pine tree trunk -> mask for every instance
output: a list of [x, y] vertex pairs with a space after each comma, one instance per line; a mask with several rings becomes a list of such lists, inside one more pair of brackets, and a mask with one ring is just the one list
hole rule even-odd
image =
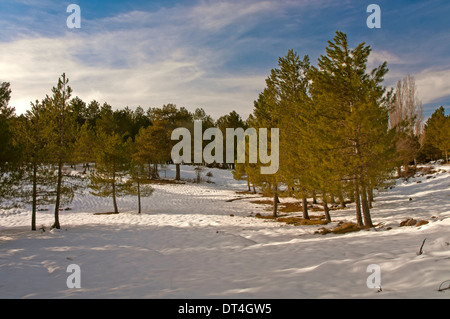
[[357, 225], [361, 227], [364, 225], [363, 223], [361, 211], [361, 205], [360, 200], [359, 187], [357, 179], [355, 177], [354, 184], [354, 189], [355, 205], [356, 215]]
[[32, 209], [31, 226], [31, 230], [34, 231], [36, 230], [36, 221], [37, 201], [37, 164], [35, 163], [33, 163], [33, 180], [32, 199]]
[[60, 159], [58, 165], [58, 169], [57, 186], [56, 193], [55, 210], [54, 214], [55, 220], [53, 225], [52, 228], [60, 229], [59, 216], [60, 200], [61, 196], [62, 176], [62, 170], [63, 164], [62, 159]]
[[180, 164], [178, 164], [180, 163], [176, 164], [176, 175], [175, 180], [178, 180], [176, 181], [180, 180]]
[[61, 194], [62, 181], [63, 175], [62, 177], [63, 159], [63, 150], [65, 138], [65, 115], [66, 111], [65, 98], [65, 93], [66, 87], [64, 82], [64, 89], [62, 97], [62, 112], [60, 120], [60, 125], [59, 148], [58, 169], [57, 188], [56, 192], [55, 211], [55, 221], [52, 228], [60, 229], [59, 217], [59, 213]]
[[373, 200], [373, 189], [370, 185], [367, 190], [367, 194], [369, 206], [369, 208], [373, 208], [373, 204], [372, 206]]
[[116, 198], [116, 189], [115, 176], [115, 172], [113, 172], [112, 190], [113, 202], [114, 209], [114, 213], [117, 214], [119, 213]]
[[323, 197], [323, 206], [326, 220], [329, 222], [331, 222], [331, 216], [330, 216], [328, 204], [326, 198], [326, 194], [324, 194]]
[[149, 180], [153, 179], [153, 171], [151, 166], [151, 162], [149, 162], [148, 165], [148, 178]]
[[302, 199], [302, 205], [303, 219], [305, 219], [309, 220], [310, 218], [308, 213], [307, 200], [306, 196], [305, 195]]
[[139, 180], [137, 183], [138, 199], [138, 214], [141, 214], [141, 200], [140, 185]]
[[339, 200], [341, 208], [342, 209], [346, 208], [346, 206], [344, 196], [342, 192], [340, 192], [339, 195]]
[[278, 198], [276, 187], [275, 186], [275, 190], [273, 200], [273, 217], [278, 217], [277, 214]]
[[371, 218], [370, 211], [367, 199], [367, 194], [366, 187], [363, 182], [362, 184], [361, 182], [361, 189], [360, 193], [361, 197], [361, 203], [364, 221], [364, 226], [372, 228], [373, 226], [373, 224]]
[[313, 196], [313, 202], [311, 203], [316, 204], [317, 204], [316, 192], [314, 190], [312, 196], [313, 194], [312, 198]]
[[154, 163], [154, 165], [153, 174], [155, 179], [159, 178], [158, 168], [158, 164], [156, 163]]

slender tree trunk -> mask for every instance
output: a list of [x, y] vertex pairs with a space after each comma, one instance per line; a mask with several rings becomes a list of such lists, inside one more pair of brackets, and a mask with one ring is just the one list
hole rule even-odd
[[63, 177], [62, 173], [63, 163], [63, 150], [65, 138], [65, 121], [66, 107], [65, 103], [66, 97], [66, 88], [65, 79], [64, 79], [62, 99], [62, 107], [60, 121], [60, 126], [59, 131], [60, 129], [59, 144], [58, 172], [57, 183], [56, 195], [55, 208], [55, 221], [52, 228], [60, 229], [59, 217], [59, 213], [61, 194], [62, 179]]
[[158, 168], [158, 164], [156, 163], [154, 163], [154, 167], [153, 172], [155, 178], [159, 178]]
[[446, 163], [449, 164], [448, 153], [447, 149], [445, 152], [446, 156]]
[[357, 225], [361, 227], [361, 226], [365, 225], [363, 223], [361, 211], [361, 205], [360, 200], [359, 187], [357, 178], [355, 178], [354, 183], [354, 193], [355, 201], [356, 215]]
[[61, 196], [62, 176], [62, 171], [63, 163], [61, 157], [58, 164], [58, 170], [57, 185], [56, 194], [55, 209], [54, 214], [55, 220], [53, 225], [52, 228], [60, 229], [59, 215], [60, 201]]
[[31, 226], [31, 230], [34, 231], [36, 230], [36, 221], [37, 201], [37, 164], [35, 163], [33, 163], [33, 180], [32, 199], [32, 209]]
[[251, 190], [250, 182], [248, 178], [247, 179], [247, 184], [249, 193]]
[[277, 214], [278, 198], [277, 192], [277, 188], [275, 185], [275, 188], [273, 200], [273, 217], [278, 217]]
[[180, 163], [176, 164], [176, 175], [175, 180], [178, 180], [176, 181], [180, 180], [180, 164], [178, 164]]
[[331, 222], [331, 217], [329, 211], [328, 202], [327, 204], [326, 194], [324, 194], [323, 197], [323, 206], [325, 214], [325, 217], [328, 222]]
[[344, 209], [346, 206], [344, 196], [342, 192], [340, 192], [339, 195], [339, 200], [341, 208], [342, 209]]
[[370, 185], [367, 190], [367, 194], [369, 206], [369, 208], [373, 208], [373, 204], [372, 206], [373, 200], [373, 189]]
[[314, 190], [312, 196], [313, 194], [312, 198], [313, 196], [313, 202], [311, 203], [316, 204], [317, 204], [316, 192]]
[[151, 163], [150, 161], [148, 164], [148, 177], [149, 181], [151, 179], [153, 179], [153, 174], [152, 170], [153, 172], [152, 168]]
[[364, 182], [362, 182], [361, 185], [361, 189], [360, 193], [361, 199], [362, 213], [363, 211], [364, 226], [372, 228], [373, 226], [373, 224], [371, 218], [370, 211], [367, 198], [367, 191]]
[[119, 213], [117, 203], [116, 197], [116, 193], [115, 172], [113, 172], [112, 190], [113, 201], [114, 211], [115, 214]]
[[303, 196], [302, 199], [302, 207], [303, 219], [305, 219], [309, 220], [310, 218], [308, 213], [307, 200], [306, 196]]
[[138, 198], [138, 214], [141, 214], [141, 199], [140, 188], [140, 184], [138, 180], [137, 184]]
[[252, 183], [253, 191], [254, 194], [256, 194], [256, 190], [255, 185], [256, 184]]

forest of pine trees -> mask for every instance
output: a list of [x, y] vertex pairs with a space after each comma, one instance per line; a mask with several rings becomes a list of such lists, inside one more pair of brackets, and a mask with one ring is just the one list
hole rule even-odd
[[[328, 204], [338, 202], [343, 208], [349, 201], [356, 204], [356, 223], [362, 227], [373, 227], [370, 211], [375, 189], [384, 187], [395, 175], [400, 176], [419, 161], [443, 158], [448, 162], [450, 147], [450, 118], [440, 106], [424, 124], [421, 103], [417, 99], [414, 78], [409, 75], [399, 81], [395, 89], [389, 90], [382, 83], [388, 71], [386, 62], [372, 70], [366, 69], [371, 47], [362, 42], [352, 49], [345, 33], [336, 32], [335, 37], [329, 41], [324, 54], [320, 56], [315, 66], [306, 54], [303, 58], [292, 50], [278, 60], [278, 68], [272, 70], [266, 79], [266, 88], [256, 97], [252, 114], [245, 121], [235, 110], [215, 120], [199, 107], [192, 112], [172, 104], [146, 110], [141, 107], [132, 110], [128, 107], [115, 110], [107, 103], [101, 104], [94, 100], [88, 103], [73, 95], [68, 78], [63, 74], [43, 99], [32, 102], [29, 110], [19, 116], [9, 104], [12, 89], [9, 82], [0, 82], [0, 205], [5, 207], [23, 204], [31, 205], [32, 211], [31, 229], [36, 231], [36, 213], [41, 205], [54, 205], [55, 222], [52, 227], [60, 229], [59, 210], [73, 200], [80, 188], [88, 188], [92, 194], [110, 198], [114, 213], [119, 213], [117, 198], [124, 195], [136, 196], [140, 213], [141, 196], [150, 196], [152, 192], [151, 181], [159, 178], [158, 165], [171, 163], [171, 150], [176, 141], [171, 141], [171, 133], [175, 128], [184, 127], [193, 131], [193, 120], [202, 120], [202, 130], [216, 126], [225, 134], [226, 128], [279, 128], [279, 171], [275, 174], [260, 174], [261, 163], [227, 164], [215, 163], [218, 167], [233, 168], [234, 178], [247, 180], [249, 192], [259, 190], [273, 199], [273, 215], [277, 217], [277, 206], [280, 196], [290, 196], [302, 200], [303, 218], [309, 219], [307, 202], [312, 198], [320, 200], [327, 219], [331, 220]], [[78, 183], [66, 168], [74, 165], [82, 167], [88, 179], [87, 183]], [[180, 165], [176, 164], [176, 180], [180, 180]]]

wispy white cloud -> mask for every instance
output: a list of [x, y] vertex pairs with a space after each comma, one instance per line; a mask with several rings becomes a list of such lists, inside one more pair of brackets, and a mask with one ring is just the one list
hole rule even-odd
[[430, 103], [435, 102], [443, 97], [450, 96], [450, 69], [440, 70], [430, 69], [426, 69], [415, 75], [416, 84], [418, 88], [418, 92], [419, 96], [423, 103]]
[[[168, 103], [173, 103], [190, 108], [203, 107], [210, 113], [217, 117], [238, 108], [243, 114], [250, 114], [252, 107], [252, 102], [264, 85], [264, 74], [256, 75], [229, 74], [221, 71], [220, 66], [227, 60], [226, 44], [221, 51], [214, 50], [203, 43], [196, 42], [192, 43], [183, 36], [199, 26], [196, 24], [175, 25], [169, 22], [180, 18], [181, 12], [163, 10], [158, 17], [159, 21], [170, 16], [166, 23], [159, 22], [156, 27], [133, 25], [134, 21], [140, 21], [151, 16], [156, 19], [155, 13], [133, 12], [89, 24], [95, 32], [68, 32], [62, 36], [54, 37], [28, 37], [4, 43], [0, 47], [0, 67], [2, 80], [11, 82], [13, 90], [11, 104], [22, 114], [29, 106], [31, 101], [45, 97], [56, 83], [59, 76], [64, 72], [69, 77], [74, 93], [87, 102], [93, 99], [107, 102], [118, 108], [126, 106], [134, 107], [140, 105], [144, 107], [159, 106]], [[191, 11], [189, 20], [194, 21], [196, 8]], [[206, 12], [196, 13], [204, 20]], [[120, 24], [134, 26], [124, 28]], [[202, 20], [207, 24], [212, 22]]]
[[[274, 56], [272, 66], [276, 65], [277, 56], [285, 53], [290, 47], [276, 36], [277, 28], [293, 31], [295, 26], [311, 23], [311, 17], [318, 14], [318, 8], [338, 6], [334, 1], [283, 0], [217, 1], [201, 0], [194, 3], [182, 3], [169, 7], [162, 7], [155, 11], [135, 10], [92, 20], [84, 18], [82, 8], [82, 28], [78, 30], [68, 30], [65, 25], [65, 12], [52, 22], [51, 14], [44, 14], [44, 21], [48, 21], [50, 32], [41, 32], [41, 27], [34, 31], [26, 27], [30, 22], [25, 23], [20, 29], [21, 34], [13, 40], [9, 39], [3, 41], [0, 46], [0, 81], [10, 81], [13, 87], [11, 105], [21, 112], [29, 107], [29, 103], [50, 93], [51, 88], [64, 71], [69, 78], [74, 93], [87, 102], [93, 99], [102, 102], [106, 101], [117, 108], [128, 106], [153, 107], [171, 103], [190, 108], [202, 107], [215, 118], [236, 109], [244, 118], [252, 112], [254, 98], [263, 90], [269, 66], [263, 69], [244, 67], [236, 60], [242, 56], [251, 60], [253, 52], [257, 56], [267, 47], [278, 50]], [[424, 102], [449, 93], [444, 79], [446, 74], [429, 71], [414, 75]], [[387, 80], [393, 82], [405, 76], [403, 72], [411, 61], [390, 50], [381, 48], [372, 52], [368, 65], [374, 67], [385, 61], [394, 67], [388, 74]], [[278, 23], [273, 34], [253, 36], [252, 30], [263, 27], [275, 17]], [[312, 38], [319, 41], [317, 34], [302, 33], [298, 35], [297, 43], [306, 43]], [[289, 19], [292, 12], [296, 12], [294, 20]], [[301, 54], [309, 54], [306, 46]]]

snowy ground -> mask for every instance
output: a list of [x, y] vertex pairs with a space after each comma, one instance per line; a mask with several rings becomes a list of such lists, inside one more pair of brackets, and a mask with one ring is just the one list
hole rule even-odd
[[[154, 185], [155, 191], [151, 197], [143, 199], [143, 215], [136, 214], [137, 203], [135, 197], [124, 197], [119, 200], [120, 215], [94, 215], [93, 213], [111, 211], [112, 203], [110, 199], [97, 198], [90, 195], [78, 196], [70, 206], [72, 210], [62, 211], [60, 215], [62, 230], [57, 232], [47, 230], [54, 220], [51, 210], [37, 213], [37, 226], [46, 225], [47, 231], [30, 231], [31, 212], [26, 209], [0, 210], [0, 298], [288, 298], [450, 298], [450, 290], [438, 291], [439, 286], [450, 278], [450, 166], [435, 166], [437, 173], [398, 181], [394, 188], [377, 196], [372, 213], [373, 223], [382, 225], [375, 230], [344, 234], [314, 235], [320, 226], [295, 226], [248, 216], [258, 213], [269, 214], [264, 205], [251, 203], [255, 195], [241, 195], [235, 191], [246, 191], [246, 183], [233, 180], [230, 171], [211, 169], [213, 183], [160, 184]], [[69, 274], [66, 267], [76, 263], [81, 269], [81, 288], [68, 289], [66, 282]], [[354, 207], [350, 204], [346, 210], [331, 211], [333, 223], [325, 226], [330, 228], [339, 221], [354, 221]], [[372, 273], [366, 270], [371, 264], [379, 265], [381, 272], [381, 290], [367, 287], [367, 279]], [[410, 217], [427, 220], [428, 224], [418, 227], [399, 227], [400, 222]], [[182, 169], [182, 178], [194, 178], [192, 167], [187, 166]], [[417, 254], [424, 239], [423, 254]], [[226, 201], [240, 196], [249, 197], [233, 201]], [[168, 170], [167, 177], [173, 177], [173, 170]]]

